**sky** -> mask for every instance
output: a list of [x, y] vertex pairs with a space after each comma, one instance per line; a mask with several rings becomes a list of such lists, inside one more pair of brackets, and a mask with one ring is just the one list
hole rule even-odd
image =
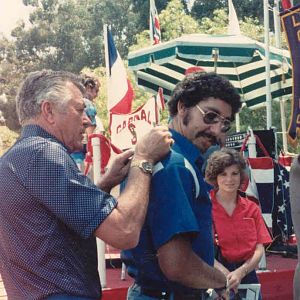
[[22, 0], [0, 0], [0, 32], [2, 33], [7, 37], [11, 36], [10, 35], [10, 31], [16, 26], [18, 20], [23, 19], [28, 21], [29, 12], [33, 8], [24, 6]]

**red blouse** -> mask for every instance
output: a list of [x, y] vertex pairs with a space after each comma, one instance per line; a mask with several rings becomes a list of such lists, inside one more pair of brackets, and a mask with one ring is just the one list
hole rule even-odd
[[222, 256], [229, 262], [241, 262], [250, 258], [254, 253], [257, 244], [269, 244], [272, 240], [264, 222], [259, 206], [255, 203], [240, 196], [238, 196], [237, 204], [231, 216], [230, 217], [221, 204], [216, 199], [215, 192], [214, 189], [211, 193], [213, 212], [214, 227], [217, 232]]

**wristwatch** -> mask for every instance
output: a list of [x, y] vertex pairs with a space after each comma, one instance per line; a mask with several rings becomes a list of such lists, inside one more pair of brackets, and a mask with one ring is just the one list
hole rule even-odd
[[148, 160], [143, 160], [133, 159], [131, 162], [131, 167], [139, 167], [144, 173], [149, 174], [151, 175], [153, 172], [153, 164], [147, 161]]

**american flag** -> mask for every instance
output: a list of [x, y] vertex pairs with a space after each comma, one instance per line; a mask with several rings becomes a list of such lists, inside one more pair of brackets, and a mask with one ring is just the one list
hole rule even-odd
[[156, 9], [155, 2], [154, 0], [150, 0], [150, 19], [149, 23], [150, 27], [150, 34], [151, 40], [153, 45], [158, 44], [161, 42], [161, 34], [159, 21], [158, 14]]
[[273, 219], [272, 230], [274, 237], [280, 235], [282, 236], [283, 240], [287, 240], [293, 233], [293, 227], [291, 215], [290, 199], [289, 190], [289, 171], [284, 167], [279, 164], [274, 162], [274, 204], [272, 214], [272, 221]]

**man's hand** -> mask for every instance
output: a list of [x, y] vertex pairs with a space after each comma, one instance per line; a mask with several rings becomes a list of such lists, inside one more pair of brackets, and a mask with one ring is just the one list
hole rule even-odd
[[171, 134], [166, 126], [157, 126], [139, 140], [136, 146], [135, 151], [135, 156], [139, 159], [144, 159], [152, 163], [155, 163], [160, 160], [168, 154], [170, 150], [170, 146], [175, 142], [171, 137]]
[[109, 193], [112, 188], [120, 183], [125, 177], [128, 173], [130, 165], [129, 161], [135, 151], [131, 150], [131, 149], [117, 155], [112, 162], [112, 163], [109, 168], [105, 173], [100, 179], [99, 183], [97, 184], [100, 189]]

